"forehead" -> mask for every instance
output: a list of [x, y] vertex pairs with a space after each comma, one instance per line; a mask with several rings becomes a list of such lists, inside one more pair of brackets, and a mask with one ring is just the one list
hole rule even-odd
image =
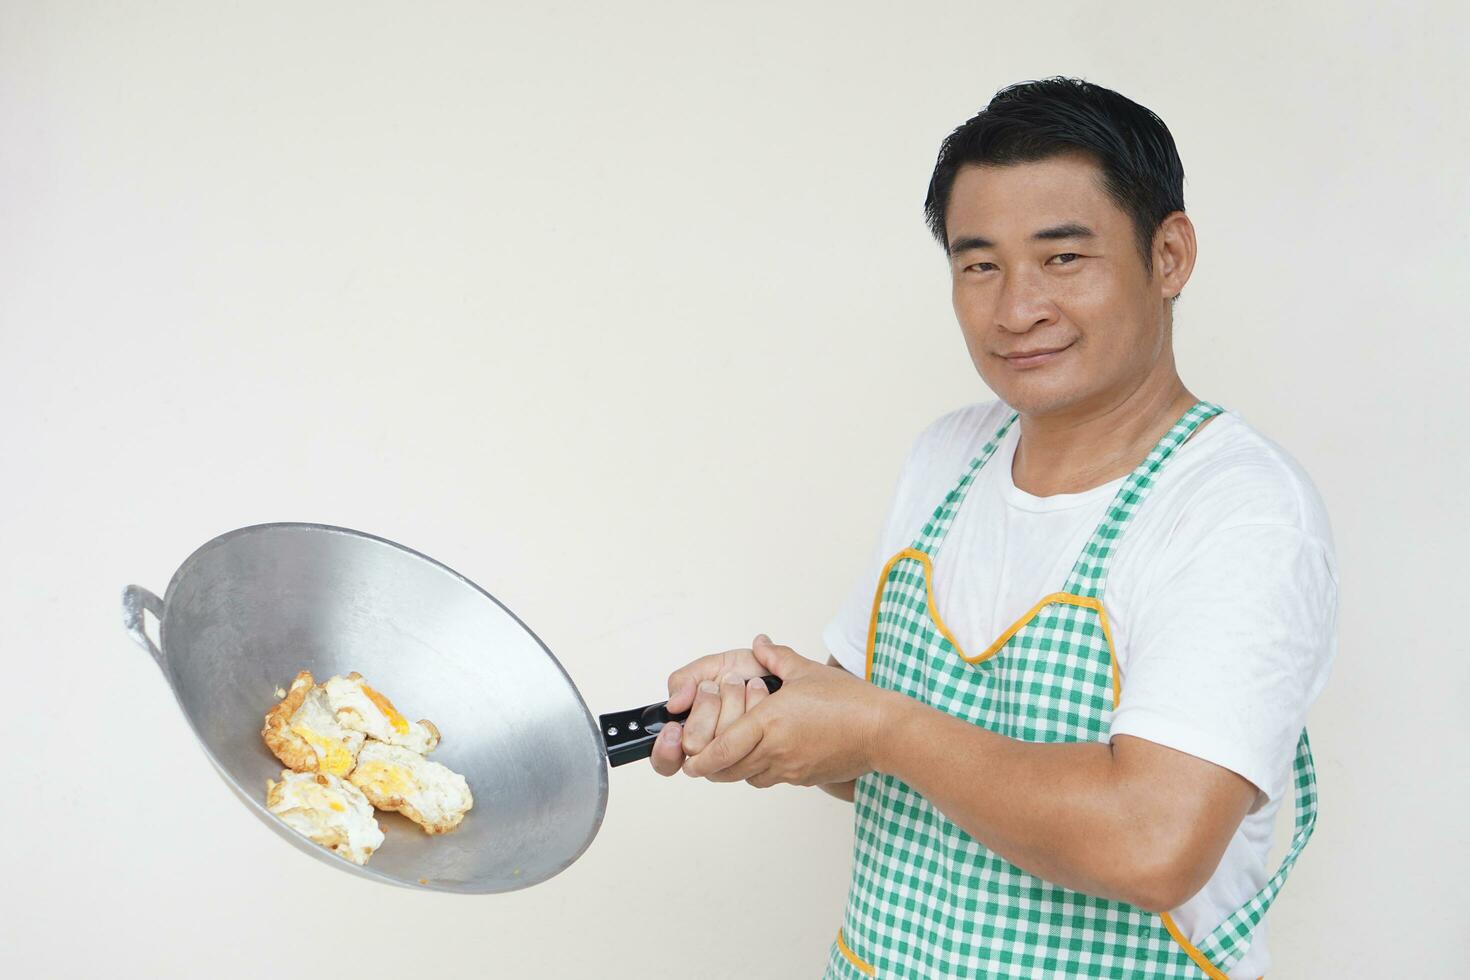
[[999, 166], [964, 165], [956, 174], [945, 215], [949, 241], [969, 235], [979, 235], [999, 242], [1008, 238], [1025, 238], [1038, 228], [1069, 222], [1081, 222], [1103, 235], [1114, 233], [1128, 234], [1128, 218], [1103, 188], [1101, 170], [1089, 157], [1069, 154], [1037, 161]]

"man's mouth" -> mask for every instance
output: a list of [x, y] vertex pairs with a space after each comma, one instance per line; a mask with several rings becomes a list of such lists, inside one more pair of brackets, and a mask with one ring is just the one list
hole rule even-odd
[[1017, 369], [1024, 369], [1039, 366], [1049, 362], [1071, 347], [1072, 343], [1058, 347], [1038, 347], [999, 355], [1010, 366]]

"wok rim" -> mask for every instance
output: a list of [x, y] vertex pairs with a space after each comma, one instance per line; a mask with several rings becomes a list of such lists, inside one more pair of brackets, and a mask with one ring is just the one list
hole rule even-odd
[[[595, 839], [604, 820], [609, 792], [609, 768], [600, 726], [567, 670], [536, 632], [499, 599], [460, 572], [422, 552], [382, 536], [355, 529], [321, 523], [286, 521], [251, 524], [220, 534], [196, 548], [175, 570], [162, 597], [163, 615], [159, 621], [159, 648], [166, 682], [199, 747], [234, 794], [269, 827], [305, 853], [358, 876], [407, 889], [466, 895], [498, 894], [522, 889], [557, 877], [583, 855]], [[544, 876], [515, 881], [503, 888], [451, 887], [436, 884], [433, 878], [424, 883], [405, 881], [364, 865], [360, 866], [335, 855], [289, 828], [241, 786], [215, 755], [182, 700], [172, 674], [167, 638], [169, 604], [177, 585], [201, 556], [233, 539], [264, 531], [282, 529], [317, 531], [360, 538], [391, 547], [438, 568], [494, 603], [528, 634], [563, 677], [568, 690], [580, 708], [601, 761], [598, 773], [598, 800], [595, 817], [585, 839], [577, 851]]]

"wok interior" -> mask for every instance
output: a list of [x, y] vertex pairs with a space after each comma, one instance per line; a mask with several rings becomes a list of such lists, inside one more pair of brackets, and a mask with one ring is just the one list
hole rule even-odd
[[[313, 525], [266, 525], [228, 534], [196, 552], [175, 576], [167, 597], [162, 644], [180, 704], [217, 766], [258, 815], [294, 844], [339, 867], [406, 884], [468, 892], [507, 891], [549, 878], [575, 859], [594, 837], [605, 807], [607, 774], [600, 733], [571, 682], [538, 640], [494, 600], [439, 565], [387, 542], [347, 531]], [[259, 737], [263, 716], [299, 669], [305, 668], [319, 680], [357, 670], [411, 719], [429, 718], [441, 729], [442, 741], [429, 757], [466, 776], [475, 804], [456, 832], [431, 837], [398, 815], [378, 814], [387, 839], [362, 870], [289, 831], [264, 808], [266, 782], [283, 768]]]

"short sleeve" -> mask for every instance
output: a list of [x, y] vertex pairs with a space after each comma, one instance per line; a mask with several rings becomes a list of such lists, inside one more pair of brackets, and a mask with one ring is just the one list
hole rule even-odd
[[1145, 595], [1138, 596], [1130, 613], [1129, 640], [1120, 703], [1112, 721], [1111, 736], [1131, 735], [1173, 748], [1232, 770], [1250, 781], [1261, 792], [1255, 808], [1286, 793], [1294, 751], [1309, 708], [1325, 685], [1336, 650], [1337, 574], [1330, 545], [1289, 524], [1247, 524], [1216, 529], [1180, 546], [1176, 557], [1167, 549]]
[[822, 641], [833, 658], [849, 672], [860, 678], [866, 676], [867, 662], [867, 644], [872, 605], [883, 565], [897, 547], [890, 548], [890, 542], [900, 531], [899, 513], [904, 481], [901, 474], [890, 501], [888, 517], [869, 560], [856, 577], [836, 615], [829, 621], [822, 633]]
[[891, 556], [908, 543], [908, 536], [915, 530], [910, 527], [917, 479], [933, 454], [937, 433], [959, 413], [953, 413], [933, 423], [921, 433], [910, 447], [892, 491], [887, 515], [868, 562], [856, 576], [841, 607], [823, 630], [822, 640], [829, 653], [848, 671], [859, 677], [866, 677], [867, 645], [872, 607], [883, 566]]
[[917, 435], [907, 453], [894, 486], [886, 518], [870, 558], [857, 575], [841, 607], [822, 632], [822, 641], [830, 653], [845, 669], [859, 677], [866, 676], [868, 638], [873, 606], [882, 569], [890, 557], [910, 544], [931, 513], [931, 509], [970, 461], [984, 438], [1010, 409], [1002, 402], [993, 399], [961, 407], [936, 418]]

